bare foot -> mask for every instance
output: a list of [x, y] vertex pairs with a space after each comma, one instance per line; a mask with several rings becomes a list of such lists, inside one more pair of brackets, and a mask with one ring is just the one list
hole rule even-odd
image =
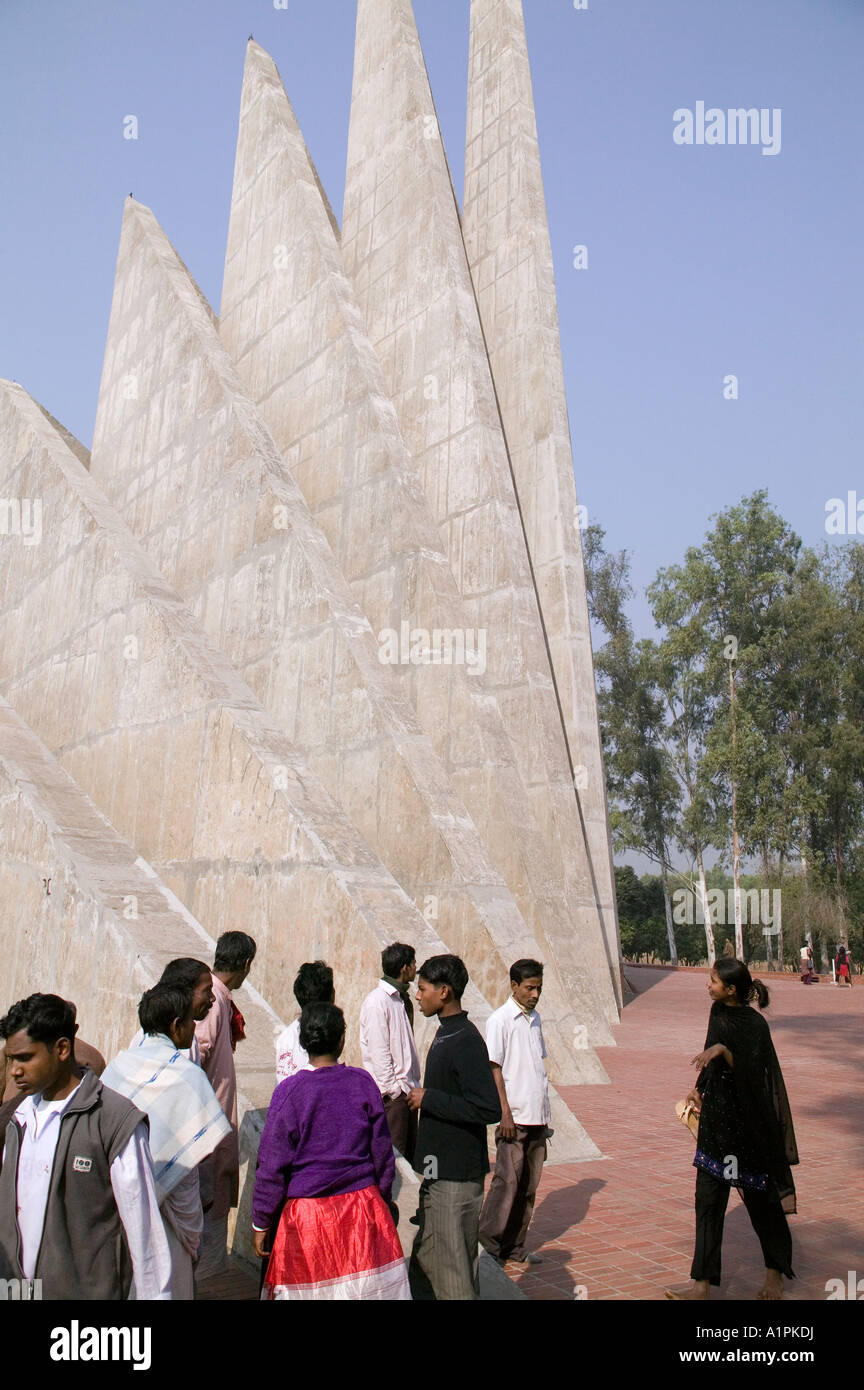
[[764, 1284], [756, 1298], [761, 1301], [782, 1301], [784, 1297], [783, 1276], [779, 1271], [767, 1270]]
[[667, 1299], [675, 1301], [707, 1301], [709, 1297], [709, 1281], [694, 1281], [691, 1285], [678, 1288], [664, 1288], [664, 1295]]

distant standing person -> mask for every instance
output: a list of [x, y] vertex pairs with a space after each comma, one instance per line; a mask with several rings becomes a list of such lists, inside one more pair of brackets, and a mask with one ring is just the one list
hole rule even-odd
[[537, 1005], [543, 986], [543, 965], [532, 959], [520, 959], [509, 968], [511, 998], [488, 1018], [486, 1029], [486, 1040], [492, 1072], [501, 1102], [502, 1120], [496, 1131], [496, 1159], [494, 1175], [480, 1217], [480, 1243], [501, 1265], [511, 1260], [523, 1263], [541, 1263], [540, 1256], [525, 1251], [525, 1241], [546, 1156], [548, 1128], [551, 1117], [547, 1077], [544, 1060], [547, 1055]]
[[410, 1295], [404, 1256], [388, 1205], [395, 1173], [392, 1146], [380, 1096], [372, 1078], [363, 1070], [338, 1063], [345, 1043], [345, 1021], [341, 1010], [331, 1003], [311, 1003], [302, 1011], [299, 1040], [310, 1058], [309, 1067], [282, 1082], [274, 1091], [260, 1145], [253, 1203], [254, 1245], [259, 1258], [270, 1254], [261, 1297], [266, 1300], [343, 1300], [408, 1301]]
[[485, 1177], [489, 1170], [486, 1126], [500, 1122], [501, 1106], [484, 1040], [460, 1004], [469, 978], [465, 964], [456, 956], [442, 955], [428, 959], [418, 973], [417, 999], [424, 1017], [438, 1017], [439, 1028], [427, 1055], [424, 1085], [409, 1092], [408, 1105], [420, 1115], [413, 1168], [422, 1176], [415, 1238], [409, 1269], [413, 1299], [430, 1301], [479, 1300], [478, 1235]]
[[847, 948], [840, 944], [835, 959], [835, 966], [836, 984], [851, 987], [851, 981], [850, 958]]
[[407, 1096], [420, 1082], [421, 1070], [413, 1034], [413, 1006], [410, 996], [410, 986], [416, 975], [416, 955], [413, 946], [395, 942], [381, 953], [382, 976], [374, 990], [366, 997], [360, 1011], [359, 1024], [360, 1046], [363, 1065], [376, 1082], [382, 1097], [394, 1147], [411, 1163], [414, 1157], [417, 1129], [417, 1114], [408, 1107]]
[[245, 1022], [232, 997], [232, 991], [241, 987], [249, 974], [257, 949], [254, 939], [239, 930], [222, 934], [217, 942], [212, 978], [215, 1002], [205, 1018], [196, 1024], [196, 1037], [204, 1070], [231, 1126], [231, 1132], [201, 1167], [201, 1191], [204, 1214], [204, 1231], [195, 1280], [203, 1280], [225, 1269], [227, 1257], [227, 1227], [229, 1211], [239, 1202], [239, 1158], [237, 1088], [234, 1054], [237, 1045], [245, 1036]]
[[812, 984], [814, 975], [813, 957], [811, 947], [805, 943], [800, 951], [801, 982], [805, 984]]
[[0, 1023], [0, 1037], [5, 1038], [7, 1060], [15, 1085], [26, 1094], [5, 1130], [5, 1157], [0, 1176], [0, 1262], [14, 1279], [42, 1280], [42, 1297], [47, 1300], [124, 1301], [134, 1280], [138, 1300], [170, 1301], [171, 1256], [158, 1204], [148, 1137], [148, 1118], [128, 1100], [105, 1086], [89, 1068], [80, 1076], [73, 1057], [75, 1006], [54, 995], [36, 994], [15, 1003]]
[[716, 961], [707, 985], [712, 1002], [705, 1048], [692, 1062], [700, 1070], [695, 1089], [688, 1097], [699, 1114], [696, 1157], [696, 1239], [690, 1287], [665, 1289], [667, 1299], [708, 1300], [710, 1285], [720, 1285], [723, 1224], [731, 1187], [738, 1188], [762, 1250], [766, 1273], [758, 1299], [769, 1301], [783, 1299], [783, 1277], [792, 1278], [792, 1242], [785, 1213], [795, 1213], [795, 1190], [790, 1167], [799, 1160], [784, 1081], [766, 1020], [750, 1006], [754, 999], [762, 1010], [770, 1003], [768, 990], [740, 961], [728, 958]]
[[[299, 968], [293, 987], [294, 996], [301, 1011], [312, 1003], [334, 1003], [335, 997], [332, 968], [323, 961], [319, 960], [314, 962], [305, 962]], [[300, 1021], [299, 1017], [281, 1031], [276, 1041], [276, 1078], [277, 1084], [300, 1071], [309, 1068], [309, 1058], [299, 1039]]]

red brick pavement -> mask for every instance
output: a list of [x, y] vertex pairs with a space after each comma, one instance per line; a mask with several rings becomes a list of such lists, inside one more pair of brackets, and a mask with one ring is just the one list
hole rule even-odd
[[[639, 996], [625, 1008], [615, 1047], [601, 1052], [612, 1086], [568, 1088], [563, 1094], [605, 1157], [590, 1163], [545, 1167], [528, 1243], [544, 1260], [532, 1269], [510, 1264], [507, 1271], [530, 1299], [572, 1300], [581, 1284], [590, 1300], [662, 1300], [665, 1284], [688, 1282], [693, 1246], [694, 1141], [674, 1117], [673, 1105], [691, 1089], [694, 1073], [687, 1063], [703, 1047], [708, 1010], [707, 973], [633, 969], [628, 974]], [[787, 1299], [825, 1299], [828, 1278], [864, 1277], [864, 1030], [862, 1024], [863, 988], [839, 989], [827, 983], [806, 987], [792, 976], [775, 982], [767, 1015], [789, 1093], [801, 1161], [794, 1170], [800, 1215], [791, 1218], [796, 1279], [787, 1286]], [[739, 1197], [732, 1193], [727, 1214], [723, 1252], [723, 1284], [711, 1299], [753, 1299], [762, 1281], [761, 1251]]]

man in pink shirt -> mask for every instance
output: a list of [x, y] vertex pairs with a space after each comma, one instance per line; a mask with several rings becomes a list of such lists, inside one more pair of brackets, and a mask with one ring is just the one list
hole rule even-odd
[[201, 1194], [204, 1211], [204, 1229], [195, 1282], [217, 1275], [226, 1265], [227, 1227], [229, 1210], [237, 1205], [239, 1193], [239, 1160], [237, 1087], [234, 1054], [237, 1043], [245, 1037], [244, 1020], [232, 997], [232, 991], [238, 989], [247, 978], [257, 950], [254, 939], [242, 932], [232, 931], [222, 935], [217, 942], [212, 979], [214, 1002], [207, 1016], [196, 1024], [196, 1038], [200, 1051], [201, 1065], [213, 1088], [232, 1130], [201, 1167]]

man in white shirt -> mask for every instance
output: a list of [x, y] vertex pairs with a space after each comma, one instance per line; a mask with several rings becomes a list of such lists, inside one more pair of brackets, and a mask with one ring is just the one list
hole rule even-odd
[[12, 1079], [26, 1095], [7, 1127], [0, 1181], [0, 1259], [19, 1280], [39, 1279], [45, 1299], [124, 1300], [128, 1295], [133, 1275], [138, 1300], [170, 1300], [171, 1259], [157, 1198], [145, 1116], [125, 1098], [108, 1089], [90, 1070], [81, 1078], [74, 1067], [75, 1008], [55, 995], [36, 994], [15, 1004], [0, 1022]]
[[510, 1000], [490, 1015], [486, 1027], [487, 1049], [502, 1108], [502, 1121], [496, 1132], [496, 1159], [494, 1175], [480, 1217], [480, 1243], [499, 1262], [541, 1263], [540, 1257], [525, 1251], [525, 1241], [543, 1168], [551, 1113], [544, 1060], [546, 1053], [540, 1018], [535, 1009], [543, 986], [543, 965], [535, 960], [521, 959], [510, 966]]
[[362, 1005], [359, 1020], [360, 1043], [363, 1066], [372, 1076], [380, 1090], [394, 1147], [409, 1160], [413, 1160], [417, 1130], [417, 1114], [409, 1108], [406, 1097], [411, 1090], [420, 1084], [420, 1065], [413, 1035], [413, 1006], [409, 995], [410, 986], [416, 975], [416, 956], [414, 948], [402, 943], [394, 943], [382, 952], [382, 977]]

